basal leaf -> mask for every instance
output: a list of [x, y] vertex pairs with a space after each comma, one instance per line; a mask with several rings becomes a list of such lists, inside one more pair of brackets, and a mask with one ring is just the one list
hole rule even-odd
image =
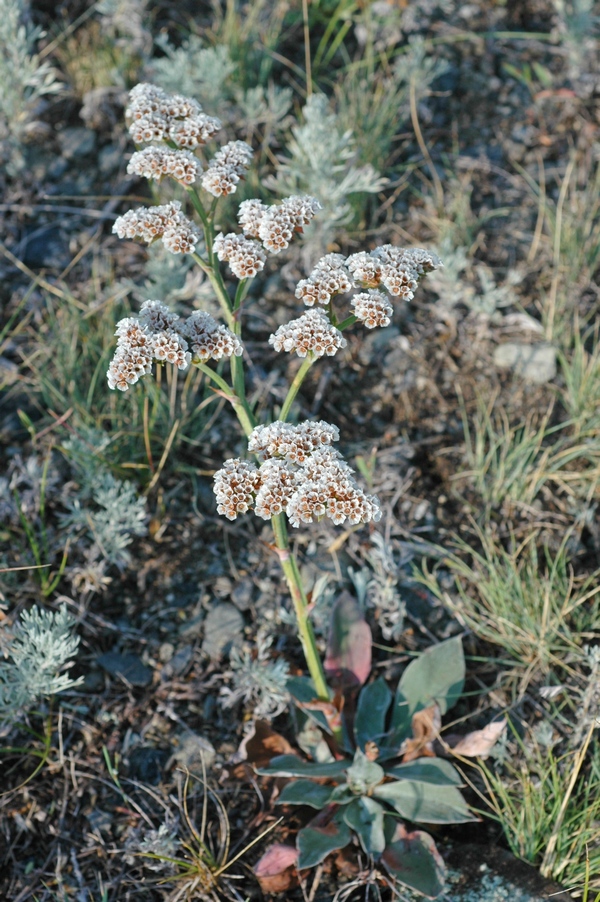
[[403, 824], [398, 824], [381, 857], [381, 861], [394, 879], [399, 883], [422, 894], [427, 898], [434, 899], [443, 891], [445, 880], [445, 866], [431, 836], [422, 831], [408, 832]]
[[315, 783], [310, 780], [303, 779], [299, 779], [286, 785], [281, 792], [277, 800], [277, 804], [300, 805], [306, 805], [320, 810], [328, 804], [333, 790], [332, 786]]
[[384, 823], [384, 810], [381, 804], [368, 797], [357, 798], [344, 808], [343, 814], [346, 824], [358, 835], [364, 850], [370, 855], [379, 856], [385, 848]]
[[324, 666], [329, 680], [334, 682], [341, 690], [366, 683], [370, 671], [372, 639], [371, 632], [358, 603], [348, 592], [343, 592], [333, 607], [326, 655]]
[[366, 742], [373, 742], [379, 746], [385, 733], [385, 718], [391, 702], [392, 695], [386, 683], [381, 677], [363, 688], [359, 696], [354, 725], [355, 740], [359, 748], [364, 750]]
[[286, 688], [298, 705], [315, 724], [325, 732], [331, 736], [332, 731], [328, 722], [327, 718], [322, 710], [318, 708], [305, 708], [304, 705], [309, 705], [318, 698], [317, 694], [311, 679], [307, 677], [290, 677], [286, 683]]
[[305, 827], [298, 832], [297, 839], [297, 845], [299, 852], [298, 868], [301, 869], [313, 867], [325, 859], [330, 852], [343, 848], [351, 841], [351, 832], [344, 820], [340, 809], [331, 805], [329, 810], [322, 812]]
[[443, 785], [401, 780], [376, 786], [373, 796], [389, 803], [401, 816], [410, 821], [437, 824], [446, 824], [466, 822], [476, 820], [469, 810], [466, 801], [455, 785]]
[[459, 773], [451, 763], [439, 758], [421, 758], [406, 764], [402, 764], [386, 770], [387, 775], [395, 777], [401, 780], [407, 780], [438, 785], [459, 785], [463, 782]]
[[465, 674], [464, 656], [460, 637], [454, 637], [426, 650], [406, 668], [398, 684], [392, 717], [392, 726], [398, 734], [402, 731], [408, 734], [413, 714], [422, 708], [426, 708], [435, 702], [439, 707], [441, 714], [445, 714], [458, 700], [463, 690]]
[[324, 763], [306, 761], [295, 755], [279, 755], [270, 760], [269, 765], [258, 770], [259, 774], [276, 776], [317, 778], [326, 777], [336, 777], [345, 773], [351, 762], [346, 760]]

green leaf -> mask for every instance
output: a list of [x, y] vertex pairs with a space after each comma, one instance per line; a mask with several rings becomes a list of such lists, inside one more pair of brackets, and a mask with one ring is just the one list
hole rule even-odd
[[329, 802], [334, 787], [321, 784], [316, 784], [309, 780], [300, 779], [286, 785], [281, 792], [277, 800], [277, 804], [300, 805], [307, 805], [319, 810], [325, 807]]
[[356, 599], [345, 591], [340, 596], [333, 607], [324, 668], [328, 678], [335, 680], [335, 684], [343, 688], [365, 684], [371, 668], [371, 658], [372, 638], [370, 628], [366, 622], [362, 611]]
[[335, 777], [343, 775], [351, 763], [347, 760], [324, 763], [305, 761], [292, 753], [273, 757], [267, 766], [258, 770], [258, 774], [293, 777], [310, 777], [314, 778], [329, 777]]
[[379, 678], [364, 687], [359, 696], [354, 726], [355, 739], [358, 746], [364, 750], [366, 742], [372, 741], [379, 745], [385, 733], [385, 720], [392, 696], [384, 678]]
[[357, 795], [368, 795], [379, 784], [384, 780], [385, 773], [382, 767], [375, 762], [370, 760], [360, 749], [357, 748], [352, 765], [347, 770], [346, 776], [347, 782], [352, 791]]
[[393, 878], [404, 886], [417, 891], [429, 899], [434, 899], [443, 891], [445, 882], [445, 866], [431, 836], [422, 831], [408, 832], [403, 824], [398, 824], [381, 857], [381, 861]]
[[455, 786], [413, 782], [405, 780], [383, 784], [375, 788], [373, 795], [377, 798], [387, 802], [403, 817], [410, 821], [437, 824], [446, 824], [466, 822], [476, 820], [469, 810], [465, 799]]
[[[291, 677], [286, 682], [286, 688], [294, 700], [301, 705], [315, 701], [318, 697], [312, 681], [309, 677]], [[327, 734], [331, 735], [332, 731], [329, 725], [326, 717], [322, 710], [306, 708], [301, 708], [302, 711]]]
[[457, 770], [450, 762], [437, 758], [421, 758], [412, 762], [387, 769], [385, 774], [401, 779], [439, 785], [460, 785], [464, 782]]
[[378, 856], [382, 853], [385, 847], [384, 824], [384, 808], [372, 798], [366, 797], [356, 799], [344, 808], [343, 814], [346, 824], [358, 835], [364, 850], [368, 854]]
[[340, 849], [347, 845], [351, 839], [351, 830], [344, 821], [340, 810], [334, 812], [330, 811], [322, 812], [297, 834], [297, 846], [300, 854], [297, 865], [298, 869], [310, 868], [318, 864], [325, 859], [330, 852]]
[[410, 733], [412, 714], [436, 702], [442, 715], [454, 705], [463, 691], [465, 674], [464, 656], [460, 637], [453, 638], [429, 648], [410, 664], [403, 673], [397, 689], [392, 718], [392, 726], [398, 736], [402, 732]]

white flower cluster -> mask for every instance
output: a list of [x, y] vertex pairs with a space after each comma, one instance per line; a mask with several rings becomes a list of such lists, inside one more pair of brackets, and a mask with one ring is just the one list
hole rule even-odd
[[126, 114], [130, 122], [129, 131], [135, 143], [140, 144], [158, 141], [168, 141], [174, 143], [178, 148], [191, 149], [208, 142], [221, 127], [220, 121], [203, 113], [200, 104], [196, 101], [178, 94], [170, 94], [155, 86], [147, 83], [141, 83], [134, 87], [130, 93]]
[[237, 459], [228, 460], [215, 475], [215, 491], [218, 512], [231, 520], [252, 508], [264, 520], [285, 511], [292, 526], [313, 522], [327, 515], [337, 526], [347, 520], [353, 524], [381, 519], [381, 512], [377, 498], [367, 494], [357, 485], [351, 468], [331, 445], [340, 436], [336, 428], [322, 421], [314, 423], [308, 421], [295, 426], [279, 422], [255, 428], [249, 439], [249, 450], [254, 451], [261, 462], [260, 468], [250, 462]]
[[339, 349], [345, 347], [347, 343], [340, 330], [333, 326], [325, 313], [317, 309], [308, 311], [300, 317], [280, 326], [275, 333], [269, 337], [269, 344], [273, 345], [276, 351], [296, 352], [298, 356], [304, 358], [310, 353], [315, 357], [332, 356], [336, 354]]
[[295, 293], [297, 298], [301, 298], [307, 306], [312, 306], [316, 303], [326, 306], [334, 295], [350, 291], [355, 285], [346, 267], [346, 258], [340, 254], [328, 254], [320, 260], [308, 278], [299, 282]]
[[213, 246], [213, 251], [221, 262], [227, 261], [233, 273], [240, 279], [253, 277], [264, 268], [267, 254], [259, 242], [234, 233], [224, 234], [220, 233], [216, 236]]
[[198, 243], [201, 239], [201, 233], [195, 224], [185, 216], [181, 210], [181, 202], [174, 201], [165, 205], [158, 205], [151, 208], [141, 207], [135, 210], [130, 210], [115, 221], [112, 231], [120, 238], [140, 238], [148, 244], [161, 237], [163, 243], [168, 250], [173, 253], [193, 253]]
[[143, 376], [151, 372], [153, 361], [172, 364], [181, 369], [186, 369], [192, 359], [209, 360], [220, 360], [223, 356], [242, 355], [242, 345], [238, 338], [225, 325], [217, 323], [207, 312], [196, 312], [183, 321], [159, 301], [148, 300], [142, 306], [139, 318], [129, 317], [122, 320], [117, 324], [116, 334], [118, 338], [116, 352], [109, 366], [107, 375], [109, 388], [125, 391]]
[[225, 145], [215, 155], [208, 165], [208, 169], [204, 173], [201, 179], [202, 186], [207, 192], [216, 197], [233, 194], [241, 177], [242, 179], [249, 167], [252, 159], [252, 148], [244, 141], [232, 141]]
[[209, 359], [218, 360], [224, 357], [241, 356], [243, 352], [243, 348], [240, 339], [226, 326], [217, 322], [207, 311], [197, 311], [188, 318], [184, 325], [184, 333], [189, 342], [193, 360], [199, 360], [203, 362]]
[[238, 212], [238, 220], [245, 234], [259, 239], [270, 253], [277, 254], [288, 247], [295, 232], [302, 232], [303, 227], [309, 224], [317, 212], [321, 209], [321, 205], [316, 198], [308, 196], [291, 196], [283, 199], [282, 204], [266, 205], [255, 199], [242, 202]]
[[441, 262], [437, 255], [424, 249], [416, 248], [398, 248], [388, 244], [376, 248], [369, 254], [361, 253], [350, 256], [347, 261], [348, 268], [358, 283], [366, 287], [376, 287], [381, 283], [391, 295], [401, 297], [406, 300], [412, 300], [419, 280], [422, 276], [440, 266]]
[[202, 168], [200, 162], [190, 151], [180, 150], [174, 150], [159, 146], [149, 146], [133, 154], [128, 164], [127, 169], [128, 174], [137, 175], [143, 178], [158, 180], [166, 176], [171, 177], [182, 184], [187, 186], [196, 182]]
[[368, 328], [390, 325], [393, 308], [385, 294], [376, 288], [383, 287], [392, 295], [412, 300], [419, 280], [423, 275], [441, 265], [439, 258], [431, 252], [421, 249], [394, 248], [391, 244], [375, 248], [371, 253], [362, 252], [351, 255], [347, 258], [340, 254], [328, 254], [319, 261], [308, 278], [298, 282], [295, 294], [308, 308], [318, 304], [325, 306], [330, 304], [335, 295], [347, 293], [359, 287], [369, 289], [354, 296], [351, 301], [355, 316]]
[[386, 295], [377, 290], [371, 289], [366, 292], [362, 292], [353, 296], [351, 300], [351, 305], [354, 309], [354, 313], [359, 321], [363, 322], [366, 327], [370, 329], [377, 327], [387, 327], [390, 323], [393, 312], [393, 308]]

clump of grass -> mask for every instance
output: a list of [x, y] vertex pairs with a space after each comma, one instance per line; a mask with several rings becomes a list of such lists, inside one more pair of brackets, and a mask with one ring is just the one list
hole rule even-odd
[[550, 425], [551, 409], [537, 423], [534, 415], [517, 425], [512, 425], [506, 409], [495, 404], [495, 396], [489, 402], [479, 396], [472, 426], [470, 426], [463, 405], [462, 409], [466, 456], [469, 469], [457, 475], [454, 479], [470, 481], [483, 500], [486, 510], [506, 504], [514, 506], [530, 505], [547, 485], [568, 496], [587, 497], [594, 491], [600, 477], [600, 438], [596, 435], [583, 439], [581, 435], [572, 435], [570, 431], [571, 422]]
[[513, 540], [508, 551], [490, 537], [480, 532], [481, 552], [474, 551], [465, 541], [458, 540], [453, 544], [457, 552], [445, 555], [440, 565], [448, 570], [454, 581], [456, 596], [443, 589], [435, 575], [425, 567], [420, 578], [466, 628], [482, 639], [504, 649], [515, 663], [523, 689], [535, 675], [554, 669], [569, 670], [572, 665], [583, 658], [582, 644], [598, 635], [597, 627], [600, 610], [598, 573], [580, 580], [575, 577], [569, 562], [569, 534], [565, 537], [555, 554], [546, 546], [539, 552], [533, 534], [520, 544]]
[[[129, 393], [126, 399], [106, 398], [105, 375], [113, 348], [115, 323], [123, 308], [119, 293], [90, 305], [78, 300], [66, 288], [59, 298], [46, 294], [42, 325], [31, 331], [31, 353], [26, 354], [22, 368], [22, 383], [43, 418], [36, 424], [39, 429], [63, 415], [70, 435], [85, 438], [90, 429], [98, 429], [110, 438], [109, 445], [101, 449], [100, 461], [119, 475], [132, 468], [146, 488], [155, 485], [174, 451], [182, 448], [197, 448], [210, 422], [212, 413], [223, 404], [214, 394], [207, 392], [203, 374], [194, 369], [179, 377], [169, 366], [164, 373], [159, 366], [155, 378], [146, 380], [142, 392]], [[50, 419], [48, 411], [56, 414]]]
[[[570, 353], [561, 352], [558, 357], [565, 387], [560, 391], [560, 399], [573, 426], [574, 434], [578, 437], [587, 436], [592, 439], [597, 435], [600, 424], [600, 345], [597, 327], [582, 335], [578, 330], [574, 332], [573, 345]], [[586, 350], [587, 343], [591, 344], [591, 350]]]
[[[583, 888], [600, 890], [600, 753], [596, 745], [591, 745], [595, 723], [588, 726], [581, 744], [561, 752], [555, 750], [552, 742], [543, 745], [530, 730], [527, 742], [515, 735], [516, 754], [495, 771], [482, 762], [479, 766], [484, 778], [494, 819], [502, 826], [507, 842], [515, 855], [539, 867], [544, 876], [559, 881], [573, 892]], [[591, 755], [585, 759], [591, 747]]]

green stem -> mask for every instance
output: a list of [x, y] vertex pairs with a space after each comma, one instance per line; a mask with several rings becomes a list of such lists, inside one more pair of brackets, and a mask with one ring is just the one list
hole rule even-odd
[[357, 317], [355, 315], [351, 315], [344, 319], [340, 323], [336, 324], [336, 328], [341, 331], [348, 327], [352, 325], [357, 321]]
[[289, 388], [288, 392], [280, 412], [279, 419], [285, 423], [289, 415], [291, 407], [302, 384], [311, 366], [315, 362], [316, 358], [310, 352], [304, 360]]
[[232, 405], [245, 435], [249, 436], [256, 424], [253, 415], [248, 406], [245, 398], [240, 398], [234, 389], [220, 376], [206, 364], [199, 362], [194, 365], [217, 385]]
[[285, 517], [282, 513], [272, 517], [272, 523], [278, 555], [288, 586], [294, 607], [300, 638], [309, 672], [314, 684], [318, 698], [328, 701], [330, 697], [323, 668], [318, 653], [313, 629], [309, 619], [309, 605], [302, 584], [302, 580], [295, 557], [290, 549]]

